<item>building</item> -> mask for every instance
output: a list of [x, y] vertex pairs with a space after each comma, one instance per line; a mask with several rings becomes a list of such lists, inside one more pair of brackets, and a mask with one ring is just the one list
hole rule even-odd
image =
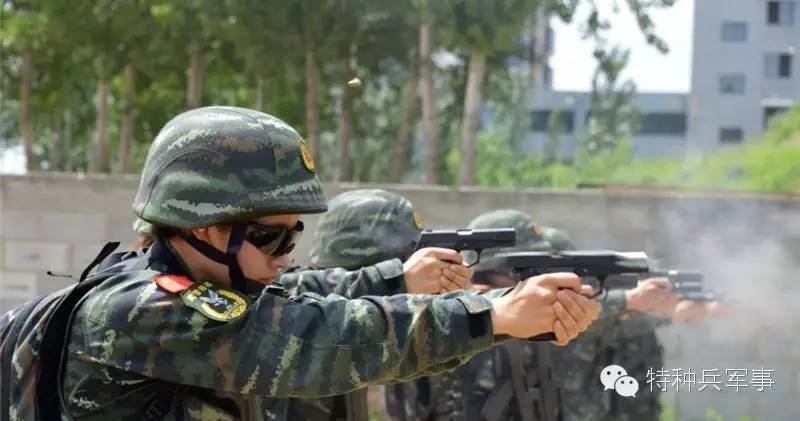
[[[638, 93], [633, 100], [633, 105], [639, 112], [639, 128], [633, 136], [633, 152], [635, 157], [648, 158], [681, 156], [686, 152], [687, 142], [687, 125], [688, 99], [686, 94], [676, 93]], [[561, 123], [558, 137], [559, 147], [559, 156], [563, 158], [571, 156], [577, 151], [581, 140], [586, 133], [590, 110], [591, 92], [556, 91], [541, 88], [535, 93], [532, 106], [533, 110], [532, 129], [521, 144], [521, 153], [543, 153], [551, 137], [551, 132], [548, 128], [548, 123], [551, 119], [551, 113], [558, 112]]]
[[800, 99], [800, 71], [796, 58], [800, 44], [800, 2], [795, 0], [766, 1], [762, 0], [696, 0], [695, 4], [692, 84], [690, 97], [689, 142], [692, 151], [709, 151], [725, 145], [735, 144], [762, 134], [770, 118], [788, 109]]
[[[695, 0], [691, 93], [687, 94], [677, 93], [639, 93], [633, 101], [641, 116], [640, 129], [632, 136], [635, 156], [643, 158], [672, 157], [710, 151], [761, 135], [772, 117], [790, 108], [800, 100], [800, 66], [796, 57], [800, 48], [800, 0]], [[543, 153], [549, 138], [547, 123], [552, 112], [559, 111], [564, 132], [559, 138], [561, 157], [573, 155], [585, 133], [591, 93], [553, 91], [546, 76], [537, 86], [530, 106], [533, 114], [531, 130], [522, 143], [522, 152]], [[544, 72], [548, 69], [545, 56]]]

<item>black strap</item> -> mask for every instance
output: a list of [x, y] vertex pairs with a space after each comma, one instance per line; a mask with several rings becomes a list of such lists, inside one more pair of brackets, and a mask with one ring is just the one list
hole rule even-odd
[[57, 420], [61, 418], [62, 410], [67, 411], [62, 394], [62, 370], [66, 363], [67, 345], [75, 309], [83, 297], [93, 288], [106, 278], [98, 277], [87, 282], [86, 280], [93, 268], [107, 257], [119, 246], [120, 242], [109, 242], [83, 271], [78, 282], [70, 291], [56, 303], [53, 311], [48, 315], [39, 349], [36, 387], [37, 399], [37, 411], [41, 419], [48, 420]]
[[47, 295], [44, 295], [26, 303], [15, 314], [7, 335], [5, 336], [0, 353], [0, 365], [2, 368], [0, 371], [0, 420], [10, 420], [10, 415], [12, 376], [12, 361], [17, 342], [20, 334], [25, 323], [33, 311], [38, 305]]
[[[181, 393], [183, 389], [182, 387], [174, 384], [164, 382], [160, 382], [155, 395], [148, 404], [140, 419], [142, 421], [160, 421], [166, 418], [170, 411], [175, 397]], [[182, 415], [181, 411], [176, 411], [176, 419], [182, 419]]]

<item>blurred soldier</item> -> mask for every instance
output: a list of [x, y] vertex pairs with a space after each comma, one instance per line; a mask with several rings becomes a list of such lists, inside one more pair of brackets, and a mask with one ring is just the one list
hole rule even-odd
[[[718, 303], [682, 300], [663, 307], [660, 315], [650, 315], [635, 311], [631, 311], [617, 319], [603, 339], [602, 359], [605, 363], [600, 365], [616, 364], [623, 367], [644, 386], [646, 375], [651, 368], [655, 373], [665, 367], [664, 350], [656, 333], [656, 329], [672, 321], [686, 322], [691, 323], [713, 314], [717, 311]], [[609, 409], [606, 420], [639, 421], [658, 420], [661, 414], [660, 391], [659, 387], [640, 387], [635, 399], [625, 398], [615, 393], [608, 393]], [[670, 285], [667, 279], [655, 278], [644, 282], [658, 281]]]
[[[422, 220], [408, 200], [399, 195], [382, 190], [364, 190], [346, 191], [328, 202], [328, 212], [321, 217], [314, 235], [310, 268], [291, 268], [278, 279], [281, 284], [291, 285], [289, 294], [294, 295], [309, 291], [334, 291], [349, 298], [355, 298], [368, 295], [390, 295], [404, 293], [434, 293], [464, 288], [473, 271], [460, 265], [460, 256], [452, 251], [441, 250], [453, 263], [442, 269], [451, 277], [429, 278], [416, 283], [407, 283], [397, 274], [402, 272], [402, 262], [408, 260], [414, 253], [422, 227]], [[335, 420], [368, 420], [367, 389], [361, 389], [346, 394], [323, 399], [293, 399], [276, 402], [273, 406], [274, 419]], [[384, 274], [380, 282], [363, 282], [348, 280], [344, 274], [346, 270], [354, 270], [375, 264], [376, 269]], [[323, 272], [306, 270], [326, 268]]]
[[[608, 412], [596, 374], [591, 380], [588, 373], [596, 365], [599, 349], [599, 340], [604, 326], [611, 322], [627, 308], [654, 308], [665, 298], [661, 289], [648, 284], [644, 284], [630, 291], [611, 291], [604, 296], [600, 318], [582, 335], [563, 348], [554, 348], [547, 344], [524, 341], [510, 341], [477, 356], [453, 372], [415, 381], [415, 405], [406, 404], [406, 416], [412, 410], [413, 416], [404, 419], [448, 420], [452, 419], [527, 420], [594, 419]], [[499, 210], [482, 214], [470, 223], [469, 228], [488, 228], [513, 227], [517, 233], [517, 250], [542, 251], [552, 250], [559, 251], [575, 249], [568, 237], [556, 228], [537, 226], [529, 215], [516, 210]], [[473, 288], [480, 291], [512, 285], [516, 281], [507, 269], [498, 266], [492, 255], [506, 250], [492, 250], [486, 253], [473, 278]], [[404, 418], [393, 414], [394, 419]]]

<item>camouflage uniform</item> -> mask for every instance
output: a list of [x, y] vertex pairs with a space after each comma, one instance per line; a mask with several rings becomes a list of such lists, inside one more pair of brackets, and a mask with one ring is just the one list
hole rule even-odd
[[[626, 303], [624, 290], [610, 290], [602, 297], [602, 309], [598, 319], [584, 332], [564, 347], [553, 347], [554, 369], [560, 384], [563, 421], [592, 421], [600, 419], [608, 413], [609, 409], [608, 397], [599, 381], [600, 372], [607, 364], [602, 364], [597, 361], [604, 361], [605, 357], [603, 346], [604, 339], [620, 315], [625, 311]], [[552, 227], [542, 227], [542, 237], [557, 250], [574, 250], [575, 246], [564, 232]]]
[[646, 374], [650, 368], [658, 370], [664, 367], [664, 351], [656, 336], [656, 328], [665, 322], [657, 317], [636, 312], [632, 312], [624, 320], [617, 320], [603, 344], [603, 353], [608, 364], [618, 364], [625, 368], [630, 375], [635, 377], [642, 385], [636, 395], [636, 399], [625, 398], [613, 393], [609, 393], [609, 413], [608, 420], [616, 420], [629, 421], [637, 420], [650, 421], [658, 420], [661, 412], [661, 405], [659, 400], [660, 390], [654, 387], [652, 391], [645, 385]]
[[[189, 111], [166, 123], [150, 149], [134, 207], [137, 217], [160, 227], [193, 228], [230, 222], [231, 232], [227, 253], [188, 242], [198, 251], [227, 265], [232, 281], [230, 286], [203, 279], [193, 279], [185, 264], [166, 241], [157, 238], [143, 258], [133, 259], [134, 267], [105, 278], [85, 296], [72, 315], [61, 389], [64, 399], [62, 411], [79, 420], [138, 420], [154, 400], [170, 395], [165, 419], [202, 420], [265, 419], [270, 398], [327, 396], [346, 393], [372, 384], [408, 379], [455, 366], [493, 344], [490, 300], [479, 296], [447, 296], [403, 295], [349, 300], [336, 294], [323, 298], [310, 292], [288, 301], [277, 287], [254, 293], [241, 285], [254, 282], [243, 278], [236, 257], [243, 221], [269, 214], [323, 212], [326, 206], [310, 152], [294, 129], [268, 114], [234, 107], [208, 107]], [[43, 328], [40, 317], [31, 317], [14, 345], [10, 410], [14, 421], [34, 419], [38, 348]], [[15, 316], [13, 312], [0, 319], [0, 326]], [[42, 305], [33, 314], [45, 311]]]
[[[474, 420], [558, 420], [559, 404], [558, 392], [553, 377], [549, 344], [514, 340], [505, 343], [475, 357], [466, 364], [451, 372], [416, 380], [412, 389], [405, 398], [403, 409], [391, 411], [394, 419], [451, 420], [455, 419]], [[469, 224], [469, 228], [493, 228], [514, 227], [517, 235], [517, 249], [538, 250], [549, 249], [541, 235], [541, 229], [524, 213], [514, 210], [499, 210], [480, 215]], [[492, 255], [507, 250], [495, 249], [483, 256], [481, 262], [476, 268], [476, 279], [481, 278], [484, 271], [495, 269]], [[393, 397], [387, 395], [387, 403]]]
[[[402, 261], [412, 254], [422, 226], [421, 220], [408, 200], [399, 195], [382, 190], [373, 189], [346, 192], [330, 200], [328, 204], [329, 210], [318, 223], [311, 252], [311, 262], [314, 267], [328, 268], [321, 271], [293, 270], [281, 276], [280, 282], [290, 286], [288, 290], [293, 296], [308, 292], [339, 294], [349, 298], [356, 298], [369, 295], [390, 295], [404, 293], [406, 288], [402, 278]], [[292, 399], [282, 402], [275, 419], [339, 420], [363, 420], [368, 418], [367, 389], [360, 389], [347, 394], [323, 399]], [[376, 271], [383, 276], [364, 279], [348, 279], [346, 271], [374, 264]]]
[[[601, 368], [595, 368], [597, 359], [600, 354], [602, 334], [625, 308], [624, 291], [612, 291], [605, 296], [600, 317], [588, 330], [562, 348], [554, 347], [549, 344], [520, 341], [511, 341], [481, 354], [453, 372], [432, 377], [424, 385], [422, 380], [416, 381], [417, 389], [430, 389], [432, 405], [422, 400], [423, 393], [418, 393], [418, 401], [414, 407], [407, 404], [407, 412], [421, 419], [493, 419], [596, 420], [609, 410], [598, 379]], [[469, 225], [474, 228], [514, 227], [517, 233], [519, 248], [531, 250], [575, 250], [574, 246], [564, 233], [552, 227], [542, 227], [535, 224], [527, 214], [513, 210], [500, 210], [481, 215]], [[493, 264], [492, 253], [488, 253], [478, 268], [490, 269]], [[521, 393], [507, 390], [509, 387], [526, 391]], [[518, 400], [515, 393], [524, 398]]]

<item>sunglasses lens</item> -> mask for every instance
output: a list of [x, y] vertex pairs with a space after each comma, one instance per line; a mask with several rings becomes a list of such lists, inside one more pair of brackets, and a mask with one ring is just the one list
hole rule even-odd
[[282, 226], [269, 226], [252, 223], [249, 227], [245, 235], [246, 240], [259, 249], [262, 253], [278, 257], [290, 253], [294, 248], [296, 243], [301, 235], [303, 230], [303, 226], [302, 222], [298, 222], [296, 226], [290, 229]]

